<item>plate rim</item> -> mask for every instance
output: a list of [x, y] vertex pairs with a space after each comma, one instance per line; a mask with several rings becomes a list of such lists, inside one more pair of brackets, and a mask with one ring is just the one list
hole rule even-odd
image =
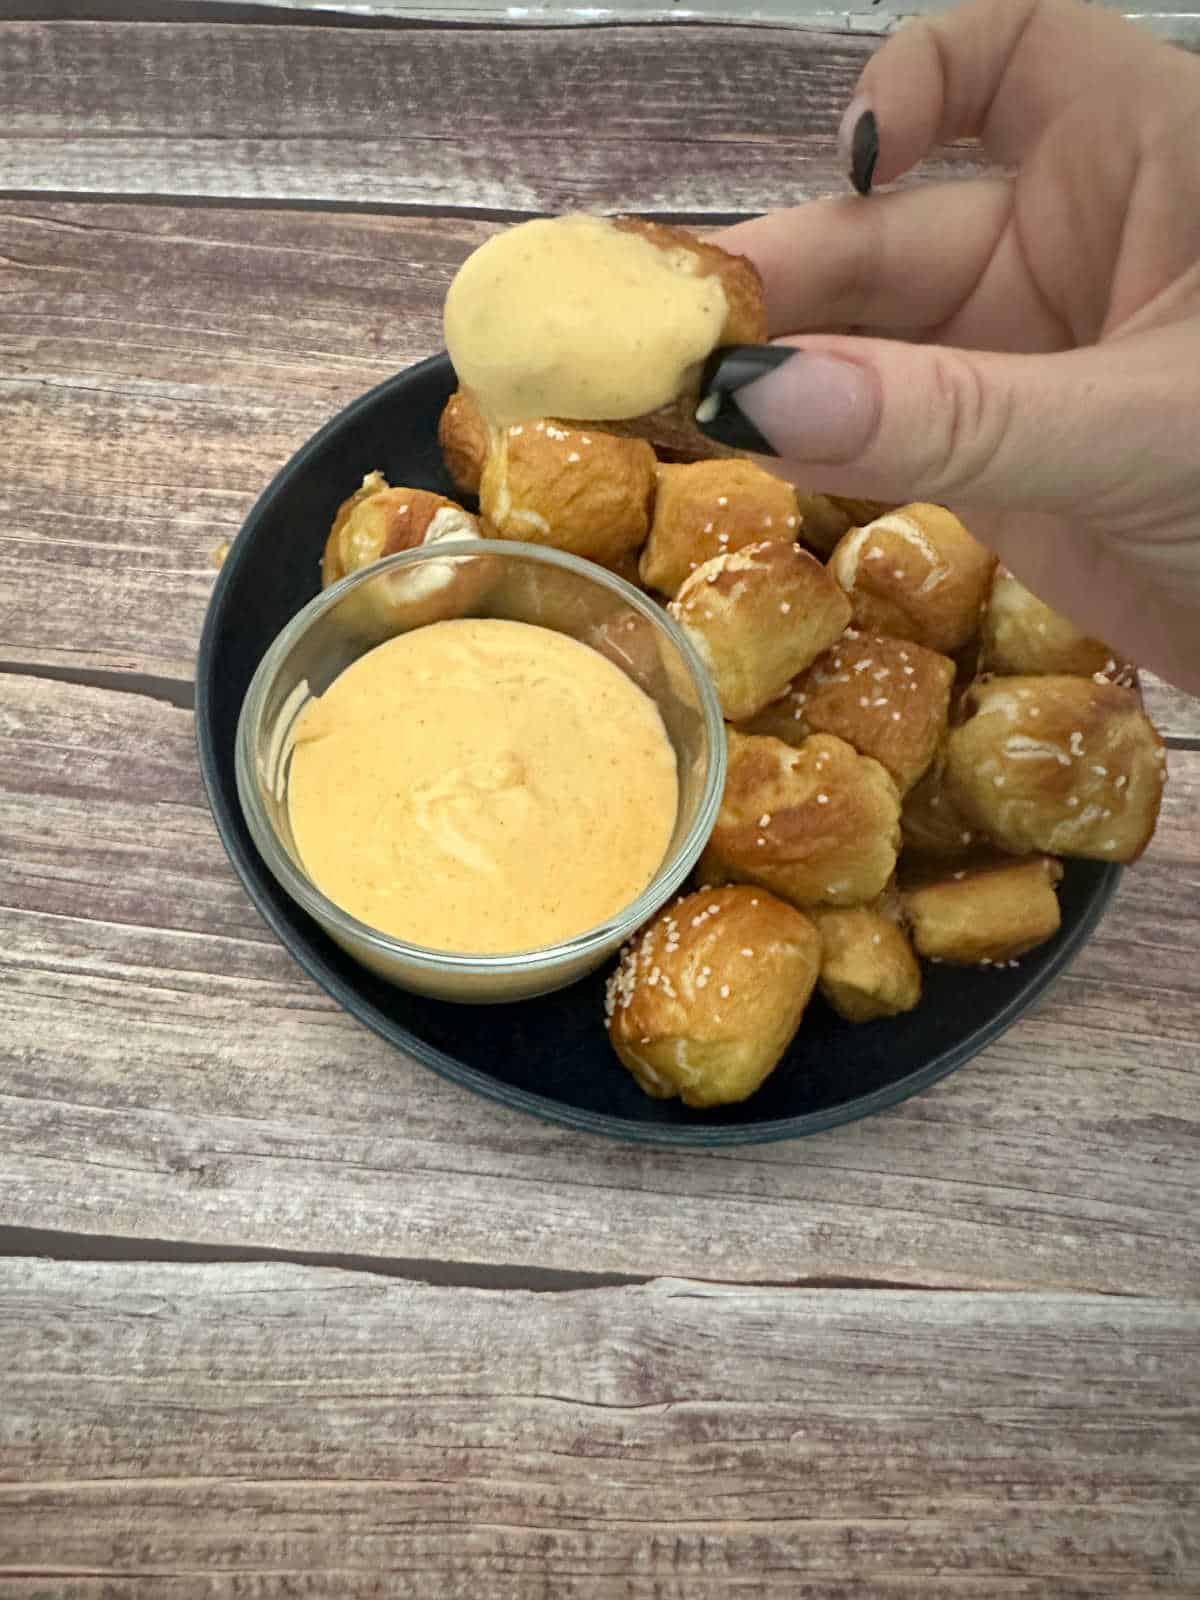
[[339, 410], [284, 462], [255, 501], [233, 541], [208, 600], [196, 657], [194, 732], [203, 787], [218, 836], [248, 898], [292, 959], [359, 1023], [440, 1076], [484, 1098], [552, 1124], [629, 1143], [666, 1148], [711, 1149], [807, 1137], [855, 1122], [912, 1098], [973, 1059], [1012, 1027], [1063, 972], [1094, 932], [1109, 907], [1124, 872], [1118, 863], [1105, 863], [1086, 910], [1048, 962], [1012, 996], [1002, 1010], [921, 1067], [894, 1082], [836, 1106], [763, 1121], [724, 1125], [705, 1123], [660, 1124], [574, 1107], [554, 1098], [508, 1084], [426, 1042], [366, 1000], [307, 941], [297, 946], [295, 933], [278, 912], [263, 880], [274, 882], [253, 844], [247, 849], [221, 796], [218, 778], [219, 763], [212, 723], [213, 664], [227, 598], [254, 531], [292, 476], [336, 433], [415, 377], [451, 371], [448, 354], [441, 351], [383, 380]]

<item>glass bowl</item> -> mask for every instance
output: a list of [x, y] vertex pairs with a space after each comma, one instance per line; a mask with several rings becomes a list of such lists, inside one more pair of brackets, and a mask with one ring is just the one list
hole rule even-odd
[[[712, 684], [694, 649], [664, 609], [614, 573], [555, 549], [498, 540], [454, 540], [424, 546], [386, 558], [338, 582], [299, 611], [274, 639], [253, 676], [238, 722], [235, 757], [238, 797], [253, 841], [276, 882], [355, 960], [392, 983], [421, 994], [464, 1003], [493, 1003], [544, 994], [572, 983], [601, 964], [682, 886], [709, 837], [719, 808], [725, 778], [725, 741], [720, 709]], [[321, 694], [348, 665], [385, 640], [438, 621], [465, 616], [530, 622], [566, 635], [606, 655], [655, 701], [676, 755], [680, 794], [675, 827], [663, 861], [647, 888], [617, 915], [563, 942], [512, 954], [451, 953], [405, 942], [358, 921], [328, 898], [305, 872], [292, 837], [286, 800], [296, 718], [312, 696]]]

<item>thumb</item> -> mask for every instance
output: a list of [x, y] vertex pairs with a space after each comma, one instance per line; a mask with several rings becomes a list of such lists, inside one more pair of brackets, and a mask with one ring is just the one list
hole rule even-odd
[[804, 487], [880, 499], [918, 499], [1084, 513], [1130, 483], [1130, 466], [1150, 448], [1161, 447], [1164, 422], [1174, 425], [1180, 409], [1177, 363], [1139, 356], [1136, 339], [1052, 355], [1011, 355], [885, 340], [809, 336], [764, 347], [737, 347], [711, 370], [697, 420], [709, 435], [735, 446], [775, 455], [803, 470]]

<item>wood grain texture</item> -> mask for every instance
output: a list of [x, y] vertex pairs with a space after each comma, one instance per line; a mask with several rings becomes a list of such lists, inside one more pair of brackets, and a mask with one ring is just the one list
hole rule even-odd
[[[0, 479], [0, 567], [18, 580], [0, 587], [0, 661], [188, 679], [213, 579], [212, 551], [235, 532], [272, 474], [331, 414], [373, 384], [441, 347], [441, 299], [458, 263], [499, 224], [469, 220], [258, 212], [250, 228], [242, 211], [27, 201], [0, 202], [0, 424], [6, 468]], [[1200, 701], [1150, 681], [1147, 702], [1164, 733], [1200, 739]]]
[[415, 1593], [458, 1596], [995, 1595], [1087, 1596], [1193, 1592], [1200, 1575], [1196, 1505], [1200, 1306], [1179, 1301], [729, 1289], [690, 1281], [547, 1295], [441, 1289], [288, 1266], [103, 1265], [0, 1261], [0, 1343], [7, 1353], [0, 1489], [0, 1593], [32, 1594], [39, 1576], [57, 1600], [95, 1593], [94, 1579], [111, 1571], [119, 1594], [233, 1596]]
[[[874, 40], [785, 29], [660, 28], [465, 30], [412, 27], [394, 31], [292, 27], [272, 30], [269, 50], [255, 26], [187, 24], [12, 23], [0, 33], [0, 102], [5, 108], [5, 137], [0, 146], [0, 191], [227, 199], [541, 211], [619, 208], [707, 215], [754, 211], [847, 187], [834, 145], [838, 120]], [[977, 156], [964, 148], [935, 159], [931, 171], [975, 171]]]
[[1099, 934], [1040, 1008], [969, 1067], [896, 1111], [800, 1144], [688, 1155], [633, 1149], [552, 1129], [471, 1097], [379, 1042], [307, 981], [257, 918], [226, 863], [200, 793], [188, 713], [148, 698], [12, 677], [0, 679], [0, 1149], [4, 1149], [4, 1222], [83, 1233], [393, 1257], [777, 1282], [845, 1277], [935, 1285], [1072, 1287], [1141, 1293], [1195, 1294], [1200, 1283], [1193, 1224], [1200, 1185], [1200, 976], [1194, 963], [1200, 913], [1200, 754], [1176, 752], [1164, 820], [1148, 858], [1127, 879]]

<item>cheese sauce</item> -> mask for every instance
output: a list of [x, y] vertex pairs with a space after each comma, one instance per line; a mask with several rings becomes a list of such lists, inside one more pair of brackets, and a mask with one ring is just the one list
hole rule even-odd
[[465, 261], [449, 288], [444, 311], [445, 340], [461, 385], [470, 390], [493, 429], [545, 417], [589, 420], [634, 418], [668, 405], [685, 386], [688, 373], [716, 346], [728, 312], [724, 288], [718, 276], [700, 276], [696, 256], [684, 249], [666, 250], [602, 217], [574, 215], [525, 223], [495, 235]]
[[289, 814], [296, 846], [310, 879], [335, 903], [371, 927], [420, 946], [472, 954], [508, 953], [542, 947], [584, 932], [625, 908], [650, 882], [666, 854], [676, 818], [678, 785], [674, 752], [654, 702], [613, 664], [583, 644], [545, 628], [504, 619], [442, 621], [393, 639], [363, 655], [306, 707], [297, 721], [288, 788]]

